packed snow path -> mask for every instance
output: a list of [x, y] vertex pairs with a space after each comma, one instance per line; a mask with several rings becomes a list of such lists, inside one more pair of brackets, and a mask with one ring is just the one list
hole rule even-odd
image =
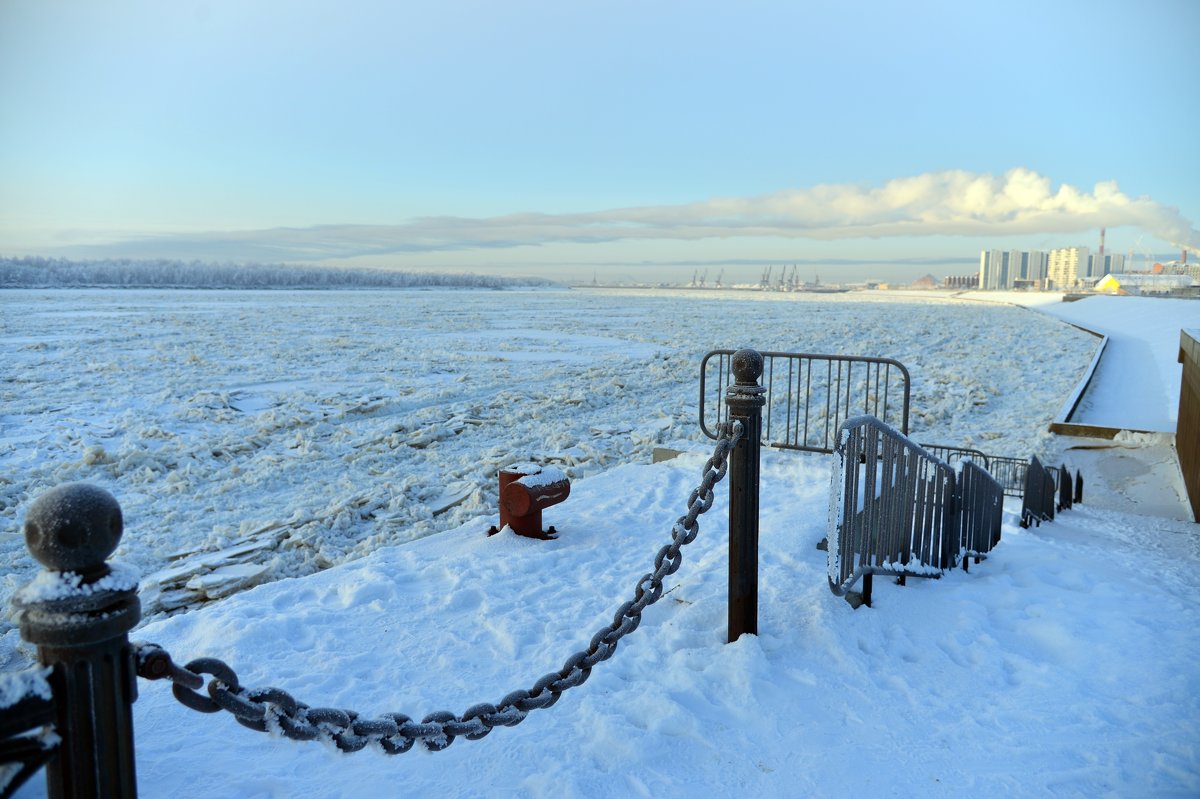
[[[722, 491], [660, 602], [646, 611], [641, 627], [583, 685], [519, 726], [433, 754], [411, 752], [398, 760], [370, 751], [348, 756], [317, 744], [275, 739], [242, 728], [229, 716], [199, 716], [177, 704], [166, 684], [143, 682], [135, 711], [139, 777], [144, 795], [205, 797], [342, 797], [409, 795], [573, 797], [756, 795], [767, 797], [861, 795], [938, 796], [1186, 796], [1200, 792], [1200, 645], [1194, 633], [1200, 621], [1200, 554], [1195, 525], [1076, 508], [1033, 530], [1021, 530], [1010, 507], [1000, 545], [982, 565], [902, 587], [879, 580], [874, 608], [855, 610], [828, 591], [821, 550], [829, 474], [827, 456], [766, 452], [764, 462], [759, 635], [725, 645], [725, 496]], [[164, 645], [179, 660], [206, 654], [228, 660], [247, 685], [279, 685], [312, 704], [412, 715], [493, 700], [558, 665], [607, 621], [678, 515], [706, 455], [698, 454], [651, 466], [624, 466], [578, 482], [558, 518], [561, 536], [556, 542], [482, 534], [472, 524], [374, 554], [309, 577], [263, 585], [197, 611], [147, 625], [134, 636]], [[19, 795], [41, 796], [37, 780]]]
[[1078, 423], [1130, 430], [1174, 433], [1177, 421], [1181, 367], [1177, 359], [1181, 328], [1200, 325], [1200, 303], [1183, 299], [1096, 296], [1075, 302], [1043, 305], [1037, 310], [1108, 336], [1109, 341], [1090, 385], [1072, 419]]

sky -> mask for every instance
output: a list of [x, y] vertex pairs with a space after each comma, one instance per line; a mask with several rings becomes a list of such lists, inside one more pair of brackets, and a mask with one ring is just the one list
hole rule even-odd
[[1135, 264], [1177, 257], [1185, 244], [1200, 250], [1199, 4], [1188, 0], [969, 3], [709, 2], [254, 2], [57, 2], [5, 0], [0, 13], [0, 254], [308, 263], [548, 276], [566, 280], [687, 281], [697, 270], [755, 282], [766, 265], [794, 264], [829, 281], [971, 273], [982, 250], [1096, 246], [1106, 225], [1108, 251], [1135, 254]]

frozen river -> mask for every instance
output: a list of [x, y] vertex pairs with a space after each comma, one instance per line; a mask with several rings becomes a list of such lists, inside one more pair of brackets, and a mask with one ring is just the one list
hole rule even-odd
[[653, 447], [707, 448], [696, 421], [699, 361], [709, 349], [739, 347], [893, 357], [912, 372], [913, 437], [1016, 455], [1056, 455], [1046, 427], [1091, 360], [1096, 339], [1051, 318], [1013, 307], [864, 293], [832, 295], [597, 290], [518, 291], [304, 291], [21, 290], [0, 292], [0, 513], [4, 520], [0, 551], [7, 562], [0, 601], [33, 575], [19, 531], [24, 506], [39, 493], [62, 482], [81, 480], [104, 486], [122, 502], [128, 530], [116, 557], [137, 567], [147, 579], [143, 599], [148, 617], [264, 581], [308, 573], [478, 518], [483, 529], [495, 512], [495, 470], [517, 461], [555, 462], [574, 479], [629, 462], [648, 463]]

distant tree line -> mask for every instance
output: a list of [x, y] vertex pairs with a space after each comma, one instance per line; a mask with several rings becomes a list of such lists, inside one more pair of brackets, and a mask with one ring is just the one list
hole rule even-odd
[[498, 277], [469, 274], [388, 271], [384, 269], [223, 263], [161, 259], [145, 260], [120, 259], [72, 260], [31, 256], [16, 258], [0, 258], [0, 288], [102, 287], [151, 288], [329, 289], [336, 288], [483, 288], [544, 287], [560, 285], [546, 279]]

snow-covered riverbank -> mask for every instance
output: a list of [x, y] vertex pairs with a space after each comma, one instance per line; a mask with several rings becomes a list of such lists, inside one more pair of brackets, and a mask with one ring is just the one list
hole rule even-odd
[[[695, 430], [696, 368], [708, 348], [740, 346], [895, 356], [912, 369], [915, 435], [1015, 453], [1059, 454], [1044, 429], [1091, 358], [1095, 338], [1020, 308], [866, 296], [822, 298], [589, 291], [510, 294], [404, 293], [5, 292], [4, 341], [14, 367], [6, 373], [0, 435], [7, 594], [34, 573], [17, 529], [23, 506], [46, 487], [81, 478], [108, 488], [124, 505], [127, 532], [116, 558], [141, 568], [148, 618], [132, 637], [161, 643], [179, 659], [226, 658], [247, 685], [276, 685], [313, 704], [352, 708], [364, 714], [455, 712], [526, 686], [583, 646], [632, 590], [683, 509], [710, 445]], [[1046, 526], [1023, 532], [1009, 507], [1002, 542], [983, 565], [902, 588], [880, 581], [873, 608], [855, 611], [826, 588], [823, 537], [830, 475], [827, 456], [767, 451], [763, 468], [759, 635], [725, 645], [725, 485], [662, 600], [586, 683], [519, 725], [435, 754], [347, 754], [246, 731], [227, 716], [201, 717], [175, 703], [167, 685], [143, 682], [135, 711], [140, 789], [144, 796], [228, 797], [405, 795], [602, 797], [758, 794], [768, 798], [880, 792], [899, 796], [1194, 795], [1200, 788], [1200, 679], [1196, 675], [1200, 545], [1195, 524], [1077, 507]], [[569, 501], [546, 512], [562, 535], [550, 543], [483, 533], [494, 514], [494, 469], [529, 458], [558, 462], [575, 480]], [[202, 589], [219, 584], [220, 564], [240, 561], [259, 586], [224, 581], [231, 596], [164, 619], [165, 569]], [[656, 444], [689, 450], [677, 460], [648, 465]], [[44, 796], [38, 775], [17, 796]], [[3, 637], [11, 666], [16, 633]]]
[[[552, 461], [575, 479], [626, 463], [647, 463], [654, 446], [703, 447], [696, 420], [698, 363], [708, 349], [738, 346], [900, 358], [912, 371], [914, 435], [1022, 455], [1054, 446], [1044, 428], [1091, 358], [1095, 339], [1064, 325], [1018, 309], [871, 295], [804, 296], [727, 292], [547, 291], [297, 292], [293, 291], [2, 291], [6, 368], [0, 378], [0, 517], [9, 531], [0, 541], [0, 556], [12, 565], [0, 582], [0, 602], [33, 574], [17, 529], [22, 507], [42, 490], [82, 479], [104, 486], [122, 501], [129, 530], [118, 556], [148, 577], [143, 596], [147, 617], [277, 578], [307, 574], [375, 551], [495, 513], [495, 470], [514, 461]], [[0, 647], [10, 652], [16, 635], [10, 630]]]

